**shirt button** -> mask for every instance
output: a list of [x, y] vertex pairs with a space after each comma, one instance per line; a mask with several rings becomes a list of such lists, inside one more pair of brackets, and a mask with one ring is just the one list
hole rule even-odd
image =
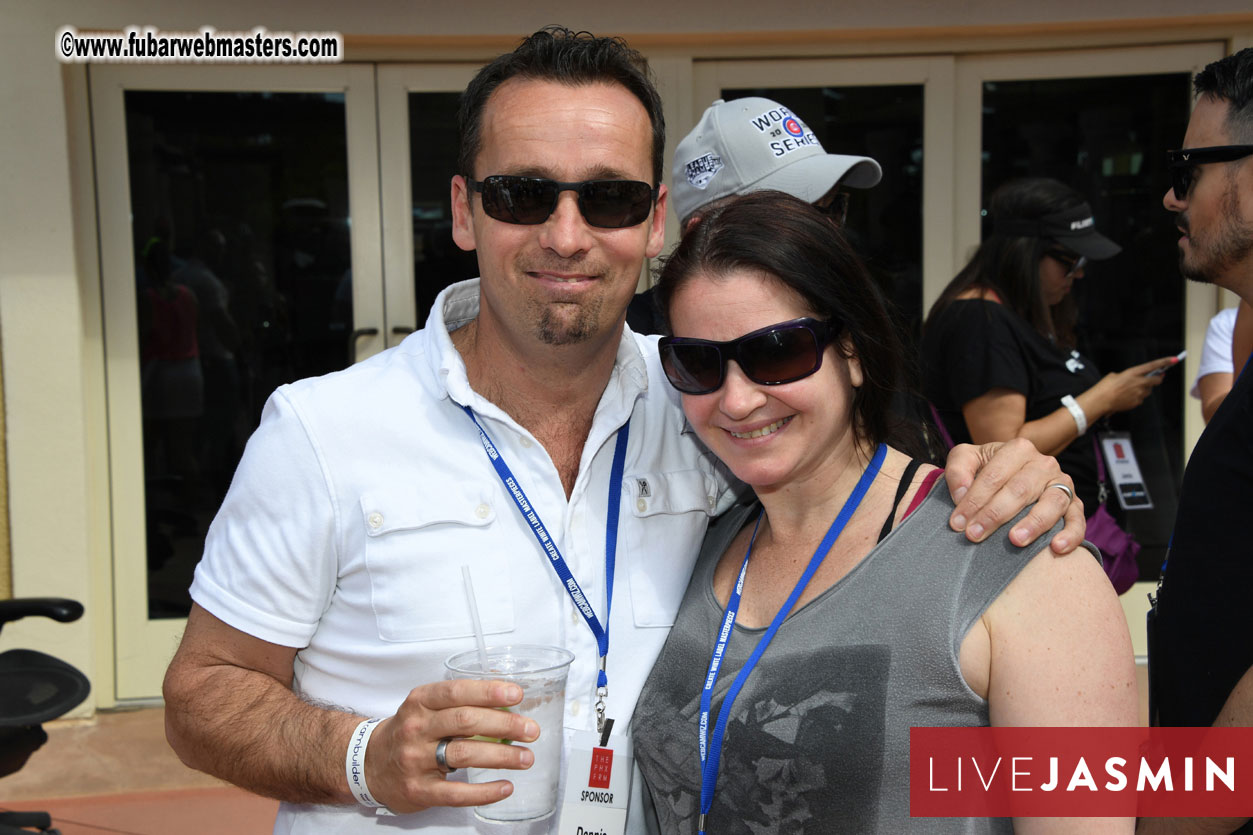
[[520, 445], [524, 448], [528, 448], [532, 447], [533, 443], [530, 438], [525, 436], [520, 436]]
[[383, 525], [383, 517], [381, 513], [373, 512], [368, 515], [368, 524], [373, 529], [377, 529]]
[[580, 703], [576, 701], [571, 704], [570, 709], [570, 713], [575, 716], [579, 715], [580, 709]]
[[642, 498], [637, 499], [636, 505], [639, 512], [645, 512], [647, 509], [647, 502]]
[[575, 624], [579, 624], [580, 617], [579, 613], [575, 610], [571, 610], [570, 615], [571, 622]]
[[475, 511], [476, 516], [481, 519], [486, 519], [490, 513], [490, 508], [487, 504], [483, 503], [478, 505]]
[[716, 505], [716, 498], [712, 495], [707, 497], [708, 499], [708, 505], [710, 509], [714, 509]]

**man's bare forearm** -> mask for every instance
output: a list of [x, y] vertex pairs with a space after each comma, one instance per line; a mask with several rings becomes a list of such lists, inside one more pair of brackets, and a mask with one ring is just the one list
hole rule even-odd
[[193, 605], [179, 650], [168, 668], [164, 684], [167, 740], [185, 764], [259, 794], [295, 803], [353, 803], [343, 765], [349, 737], [360, 719], [351, 713], [304, 702], [292, 690], [295, 649], [263, 641], [224, 623], [198, 605]]
[[360, 718], [345, 712], [331, 710], [302, 701], [291, 690], [264, 673], [225, 665], [182, 671], [172, 668], [166, 687], [166, 728], [169, 741], [185, 764], [262, 795], [294, 803], [352, 803], [343, 767], [347, 741]]

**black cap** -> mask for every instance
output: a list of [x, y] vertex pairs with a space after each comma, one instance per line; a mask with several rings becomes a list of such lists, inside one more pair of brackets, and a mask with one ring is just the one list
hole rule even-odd
[[1050, 239], [1070, 250], [1091, 260], [1100, 260], [1112, 257], [1121, 251], [1121, 247], [1098, 232], [1090, 206], [1085, 202], [1070, 209], [1036, 218], [1007, 217], [994, 219], [994, 233], [1010, 236], [1036, 237]]

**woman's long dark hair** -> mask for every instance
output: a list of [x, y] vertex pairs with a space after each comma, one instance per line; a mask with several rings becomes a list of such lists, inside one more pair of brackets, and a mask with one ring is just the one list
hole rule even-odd
[[766, 273], [799, 296], [818, 318], [838, 320], [860, 363], [864, 378], [853, 397], [854, 431], [858, 440], [875, 444], [884, 442], [917, 457], [928, 458], [918, 424], [900, 417], [892, 407], [904, 379], [904, 349], [881, 292], [841, 232], [821, 212], [799, 199], [778, 191], [759, 191], [745, 195], [706, 213], [663, 264], [657, 288], [657, 303], [669, 329], [669, 309], [677, 289], [697, 274], [717, 279], [742, 269]]
[[994, 229], [983, 241], [970, 261], [945, 288], [928, 314], [928, 322], [966, 290], [976, 288], [995, 291], [1003, 303], [1028, 322], [1039, 333], [1061, 347], [1073, 348], [1076, 307], [1069, 294], [1059, 304], [1049, 307], [1042, 296], [1039, 277], [1040, 262], [1049, 250], [1059, 248], [1058, 243], [1046, 238], [1008, 234], [997, 230], [997, 223], [1013, 220], [1033, 220], [1066, 211], [1086, 202], [1081, 194], [1060, 182], [1045, 178], [1032, 178], [1012, 181], [1001, 186], [991, 196], [989, 209]]

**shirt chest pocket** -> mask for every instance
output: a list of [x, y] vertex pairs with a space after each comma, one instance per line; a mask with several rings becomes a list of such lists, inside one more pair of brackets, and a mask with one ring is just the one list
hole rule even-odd
[[430, 641], [474, 636], [462, 567], [468, 565], [485, 634], [509, 633], [514, 627], [514, 602], [508, 553], [498, 540], [496, 495], [473, 485], [461, 485], [442, 481], [437, 488], [392, 489], [364, 494], [360, 499], [360, 521], [365, 533], [365, 555], [371, 589], [371, 600], [381, 640], [395, 642]]
[[624, 492], [632, 517], [633, 542], [624, 541], [619, 549], [630, 549], [629, 577], [634, 622], [637, 627], [669, 627], [673, 625], [701, 545], [706, 528], [717, 504], [718, 485], [713, 477], [698, 469], [665, 472], [631, 473], [624, 477]]

